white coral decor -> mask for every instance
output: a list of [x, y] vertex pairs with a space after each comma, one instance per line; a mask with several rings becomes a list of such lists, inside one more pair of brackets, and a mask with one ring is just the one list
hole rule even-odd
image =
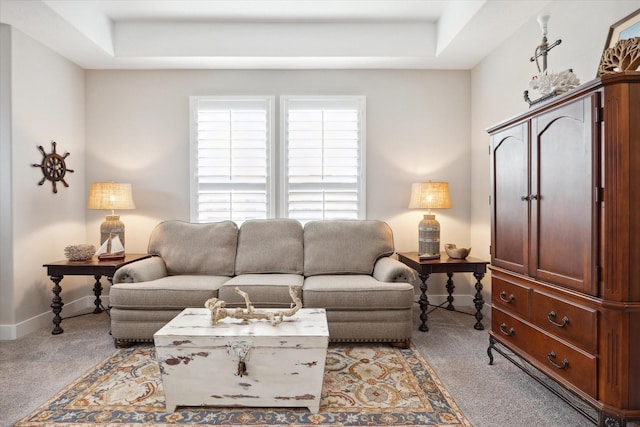
[[92, 258], [96, 251], [95, 246], [88, 244], [80, 244], [78, 245], [71, 245], [64, 248], [65, 257], [71, 261], [80, 261], [87, 260]]
[[546, 95], [555, 91], [558, 94], [563, 93], [578, 86], [580, 82], [576, 75], [570, 70], [566, 70], [559, 73], [555, 73], [545, 70], [545, 71], [536, 76], [534, 76], [529, 85], [532, 89], [538, 90], [542, 95]]

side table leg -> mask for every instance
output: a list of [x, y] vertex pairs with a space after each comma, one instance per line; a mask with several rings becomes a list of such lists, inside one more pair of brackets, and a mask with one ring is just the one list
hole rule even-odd
[[446, 288], [448, 293], [448, 297], [447, 298], [448, 304], [446, 308], [447, 310], [454, 311], [455, 309], [452, 303], [453, 303], [454, 299], [453, 295], [452, 295], [455, 288], [455, 286], [452, 279], [453, 275], [453, 273], [449, 272], [447, 273], [448, 279], [446, 283]]
[[475, 290], [476, 288], [476, 293], [473, 301], [476, 309], [475, 317], [477, 321], [474, 327], [477, 330], [484, 330], [484, 327], [481, 322], [483, 316], [481, 311], [484, 305], [484, 300], [481, 292], [483, 288], [481, 281], [484, 276], [484, 273], [478, 272], [474, 272], [473, 275], [476, 279]]
[[425, 332], [429, 330], [427, 323], [428, 316], [427, 311], [429, 303], [427, 295], [427, 288], [428, 290], [427, 281], [430, 274], [419, 274], [421, 282], [420, 288], [421, 290], [421, 294], [419, 300], [419, 304], [421, 312], [420, 317], [421, 321], [421, 325], [419, 326], [419, 330]]
[[100, 281], [101, 275], [94, 275], [94, 277], [96, 281], [93, 288], [95, 297], [95, 301], [94, 302], [96, 308], [95, 308], [93, 312], [94, 314], [98, 314], [102, 312], [103, 311], [101, 307], [102, 303], [100, 298], [102, 290], [103, 289]]
[[53, 319], [54, 327], [51, 334], [55, 335], [63, 333], [63, 330], [60, 326], [62, 319], [60, 315], [62, 308], [64, 304], [60, 295], [62, 289], [59, 284], [63, 277], [64, 276], [50, 276], [50, 278], [54, 283], [53, 289], [52, 289], [54, 296], [52, 300], [51, 308], [54, 315]]

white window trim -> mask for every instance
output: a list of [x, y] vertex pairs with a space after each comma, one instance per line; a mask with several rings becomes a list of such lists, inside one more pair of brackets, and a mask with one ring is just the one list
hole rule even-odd
[[323, 96], [295, 95], [282, 95], [279, 100], [281, 105], [279, 111], [280, 117], [279, 136], [280, 166], [277, 171], [280, 184], [279, 211], [279, 216], [284, 217], [288, 216], [287, 202], [288, 186], [288, 181], [286, 176], [287, 166], [287, 141], [286, 143], [287, 115], [288, 105], [291, 100], [302, 100], [311, 101], [316, 100], [325, 102], [347, 100], [352, 101], [357, 100], [359, 105], [360, 141], [361, 144], [359, 162], [358, 166], [360, 171], [358, 186], [359, 197], [358, 206], [358, 219], [366, 219], [366, 108], [366, 96], [359, 95]]
[[277, 156], [275, 135], [274, 116], [275, 96], [269, 95], [267, 96], [190, 96], [189, 101], [189, 126], [190, 132], [189, 141], [190, 201], [190, 222], [200, 222], [198, 215], [198, 196], [199, 196], [197, 163], [198, 155], [198, 151], [197, 110], [199, 101], [204, 99], [211, 100], [254, 100], [259, 99], [267, 102], [268, 106], [267, 112], [269, 128], [267, 189], [268, 195], [267, 218], [275, 217], [277, 208], [276, 203], [276, 182], [278, 178], [278, 174], [276, 168], [276, 160]]

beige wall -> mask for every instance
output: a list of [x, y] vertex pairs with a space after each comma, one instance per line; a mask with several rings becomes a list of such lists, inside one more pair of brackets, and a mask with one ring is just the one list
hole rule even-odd
[[[174, 218], [189, 220], [189, 201], [188, 158], [189, 134], [188, 101], [190, 95], [313, 95], [350, 94], [366, 96], [367, 217], [387, 221], [394, 230], [396, 249], [400, 251], [417, 250], [417, 225], [423, 212], [407, 210], [411, 182], [427, 180], [445, 180], [450, 182], [454, 207], [437, 213], [442, 227], [442, 240], [468, 245], [470, 208], [469, 199], [470, 162], [468, 149], [470, 130], [470, 73], [466, 71], [87, 71], [87, 181], [110, 180], [132, 182], [137, 207], [136, 211], [120, 212], [127, 228], [127, 250], [144, 251], [150, 231], [159, 221]], [[95, 244], [98, 227], [104, 213], [89, 211], [88, 216], [88, 239]]]
[[[51, 324], [51, 283], [42, 264], [64, 258], [63, 250], [68, 244], [84, 242], [86, 238], [85, 192], [84, 97], [84, 70], [20, 32], [3, 26], [3, 41], [10, 37], [10, 49], [2, 51], [2, 62], [8, 61], [10, 65], [10, 85], [2, 89], [10, 91], [10, 111], [2, 114], [3, 126], [9, 120], [10, 135], [2, 139], [3, 153], [10, 153], [10, 162], [2, 159], [3, 175], [8, 181], [3, 180], [2, 207], [10, 206], [8, 214], [2, 216], [2, 230], [9, 229], [9, 243], [4, 242], [0, 260], [2, 270], [1, 295], [10, 301], [4, 302], [0, 314], [0, 337], [5, 338], [30, 332], [33, 328]], [[51, 152], [51, 140], [58, 141], [58, 154], [71, 153], [66, 161], [69, 168], [76, 171], [64, 177], [71, 187], [66, 188], [59, 182], [57, 194], [53, 194], [51, 183], [47, 181], [41, 186], [36, 185], [43, 177], [40, 169], [30, 165], [42, 162], [42, 155], [36, 147], [41, 144], [47, 153]], [[83, 286], [87, 280], [92, 283], [92, 279], [65, 278], [63, 282], [63, 299], [69, 303], [90, 294], [91, 286]], [[71, 304], [67, 309], [67, 315], [74, 311]]]
[[0, 23], [0, 325], [12, 323], [14, 318], [13, 301], [14, 290], [13, 285], [13, 243], [12, 239], [11, 190], [11, 102], [11, 27]]
[[[532, 19], [506, 42], [488, 56], [472, 70], [472, 114], [471, 145], [472, 167], [471, 183], [472, 187], [471, 242], [476, 255], [489, 259], [490, 232], [490, 213], [488, 198], [490, 190], [489, 179], [489, 159], [488, 152], [489, 138], [485, 129], [492, 125], [529, 109], [523, 98], [523, 91], [527, 89], [531, 77], [537, 73], [536, 65], [528, 61], [541, 39], [541, 33], [536, 19]], [[595, 77], [608, 32], [611, 25], [640, 7], [640, 1], [553, 1], [542, 11], [550, 14], [548, 39], [550, 43], [560, 38], [563, 42], [549, 53], [548, 66], [549, 70], [559, 71], [572, 68], [582, 83], [586, 83]]]

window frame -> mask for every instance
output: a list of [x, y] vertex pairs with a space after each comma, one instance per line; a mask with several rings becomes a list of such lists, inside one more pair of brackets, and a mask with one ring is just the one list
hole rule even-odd
[[[211, 101], [232, 102], [245, 100], [266, 102], [267, 112], [268, 139], [267, 144], [267, 182], [266, 186], [267, 196], [266, 218], [289, 218], [288, 206], [289, 192], [287, 153], [288, 149], [287, 134], [287, 112], [290, 101], [337, 103], [350, 103], [358, 109], [358, 169], [356, 189], [358, 195], [357, 208], [357, 219], [366, 219], [366, 95], [333, 95], [321, 96], [299, 95], [280, 95], [276, 106], [276, 95], [229, 96], [221, 95], [195, 95], [189, 97], [189, 190], [190, 222], [206, 222], [206, 220], [200, 220], [199, 207], [200, 189], [198, 171], [198, 120], [199, 104], [201, 100]], [[228, 218], [240, 225], [244, 220]]]
[[[239, 96], [209, 95], [189, 96], [189, 176], [190, 188], [189, 192], [190, 214], [190, 222], [202, 223], [199, 216], [199, 198], [200, 192], [198, 176], [198, 121], [199, 103], [204, 100], [226, 102], [230, 103], [240, 101], [257, 101], [265, 102], [267, 107], [267, 141], [266, 145], [267, 155], [267, 180], [266, 187], [267, 195], [266, 218], [272, 218], [276, 216], [277, 206], [276, 190], [278, 176], [276, 162], [277, 157], [275, 131], [275, 96], [271, 95]], [[239, 225], [244, 221], [228, 217]]]
[[366, 104], [366, 96], [362, 95], [338, 95], [332, 96], [288, 95], [281, 95], [279, 101], [279, 112], [280, 116], [279, 137], [279, 141], [280, 161], [278, 169], [279, 177], [279, 186], [278, 203], [280, 216], [285, 217], [289, 217], [288, 207], [289, 193], [288, 166], [287, 115], [291, 101], [314, 102], [323, 103], [352, 103], [357, 106], [358, 112], [358, 139], [359, 143], [358, 152], [358, 182], [356, 186], [358, 194], [357, 211], [357, 219], [366, 219]]

